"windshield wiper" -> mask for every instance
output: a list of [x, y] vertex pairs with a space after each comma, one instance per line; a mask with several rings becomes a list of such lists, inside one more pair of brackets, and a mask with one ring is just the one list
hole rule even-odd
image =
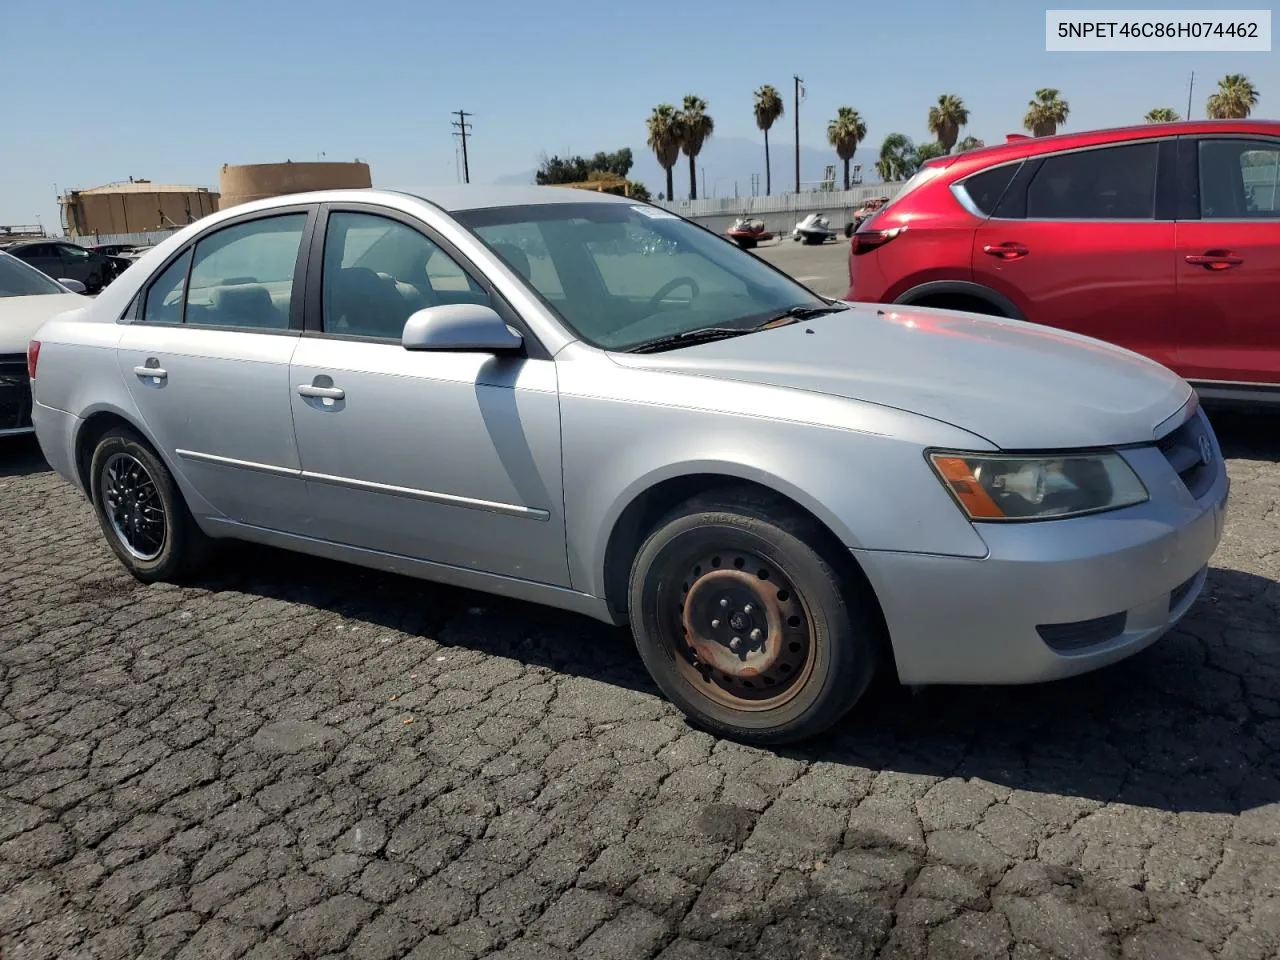
[[850, 308], [842, 303], [822, 306], [795, 306], [763, 322], [756, 329], [773, 325], [781, 325], [780, 321], [787, 320], [797, 322], [832, 313], [842, 312]]
[[706, 327], [660, 337], [638, 344], [625, 352], [638, 353], [649, 353], [671, 348], [709, 342], [747, 334], [753, 332], [753, 328], [745, 327]]

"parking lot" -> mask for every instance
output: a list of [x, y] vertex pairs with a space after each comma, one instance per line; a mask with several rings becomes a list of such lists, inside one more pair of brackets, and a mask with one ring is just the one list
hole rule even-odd
[[[33, 441], [0, 441], [0, 956], [34, 958], [543, 958], [924, 958], [1266, 960], [1280, 955], [1280, 454], [1275, 418], [1215, 415], [1234, 483], [1229, 523], [1203, 597], [1175, 632], [1136, 658], [1094, 675], [1043, 687], [904, 690], [885, 682], [833, 734], [796, 750], [748, 749], [692, 730], [649, 682], [627, 633], [567, 614], [258, 548], [229, 548], [208, 580], [186, 588], [138, 585], [109, 554], [87, 502], [45, 467]], [[821, 292], [843, 294], [844, 240], [815, 249], [784, 241], [758, 252]]]

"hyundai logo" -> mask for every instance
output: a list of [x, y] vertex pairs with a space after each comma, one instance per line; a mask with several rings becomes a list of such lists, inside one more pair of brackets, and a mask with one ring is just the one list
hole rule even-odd
[[1202, 462], [1207, 464], [1212, 462], [1213, 456], [1213, 450], [1212, 445], [1209, 439], [1206, 435], [1199, 436], [1199, 451]]

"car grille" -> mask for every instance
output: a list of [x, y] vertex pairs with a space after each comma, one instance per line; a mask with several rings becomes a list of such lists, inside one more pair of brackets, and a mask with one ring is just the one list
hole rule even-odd
[[1061, 624], [1048, 624], [1038, 625], [1036, 629], [1045, 643], [1059, 653], [1071, 653], [1111, 641], [1122, 635], [1125, 629], [1127, 618], [1127, 612], [1122, 612], [1088, 620]]
[[31, 426], [31, 394], [25, 354], [0, 354], [0, 430], [27, 428]]
[[[1193, 417], [1160, 439], [1157, 444], [1188, 490], [1197, 499], [1207, 493], [1216, 478], [1218, 468], [1213, 453], [1213, 444], [1204, 413], [1199, 409]], [[1210, 451], [1209, 458], [1205, 457], [1202, 447]]]

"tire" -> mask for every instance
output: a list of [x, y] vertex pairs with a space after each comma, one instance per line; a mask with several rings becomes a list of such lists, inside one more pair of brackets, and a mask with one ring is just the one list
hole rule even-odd
[[[213, 542], [197, 525], [169, 470], [139, 435], [125, 427], [109, 430], [100, 440], [93, 453], [89, 472], [91, 499], [108, 544], [129, 572], [141, 582], [184, 582], [197, 573], [211, 555]], [[122, 490], [125, 496], [136, 490], [140, 499], [122, 511], [111, 507]], [[158, 515], [164, 525], [157, 535], [154, 519]]]
[[757, 243], [754, 239], [743, 238], [738, 241], [740, 248], [745, 249], [752, 249], [756, 247]]
[[641, 657], [658, 687], [697, 726], [733, 740], [766, 745], [799, 741], [821, 733], [840, 720], [860, 699], [876, 673], [883, 630], [874, 599], [858, 577], [842, 575], [843, 564], [825, 556], [824, 533], [814, 521], [777, 501], [746, 490], [723, 490], [692, 499], [669, 514], [644, 541], [633, 563], [629, 588], [630, 621]]
[[86, 294], [94, 294], [98, 293], [103, 289], [104, 285], [103, 279], [97, 274], [92, 274], [85, 280], [85, 290]]

